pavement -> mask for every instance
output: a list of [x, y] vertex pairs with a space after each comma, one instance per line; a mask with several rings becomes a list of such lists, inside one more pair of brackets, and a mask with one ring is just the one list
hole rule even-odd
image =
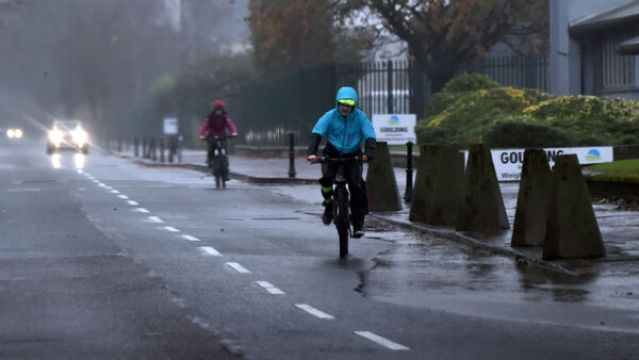
[[588, 359], [635, 359], [639, 349], [638, 275], [635, 264], [623, 262], [594, 263], [601, 271], [573, 275], [529, 265], [515, 259], [419, 231], [412, 231], [370, 218], [365, 238], [351, 241], [351, 257], [339, 261], [335, 229], [319, 222], [319, 193], [316, 185], [261, 184], [231, 179], [226, 190], [216, 190], [210, 175], [187, 168], [144, 165], [94, 150], [86, 158], [67, 153], [47, 157], [40, 143], [0, 144], [0, 336], [0, 358], [95, 359], [202, 359], [206, 358], [289, 359]]
[[[593, 263], [619, 262], [624, 263], [639, 263], [639, 212], [619, 208], [618, 204], [601, 201], [596, 201], [593, 205], [607, 251], [606, 259], [583, 261], [543, 261], [541, 247], [523, 248], [512, 248], [510, 244], [512, 230], [494, 233], [489, 235], [460, 232], [445, 228], [428, 226], [411, 222], [408, 218], [409, 206], [405, 205], [401, 212], [373, 214], [376, 218], [414, 231], [418, 231], [445, 238], [463, 244], [481, 248], [488, 251], [511, 257], [554, 270], [573, 274], [577, 272], [587, 273], [591, 272]], [[320, 167], [309, 163], [303, 158], [299, 157], [295, 159], [296, 178], [289, 178], [289, 158], [264, 158], [230, 155], [231, 176], [241, 180], [264, 184], [316, 184], [320, 174]], [[499, 183], [511, 228], [514, 220], [519, 184], [513, 182]], [[206, 172], [206, 152], [202, 150], [183, 150], [182, 164]], [[407, 180], [405, 168], [395, 168], [395, 176], [400, 194], [404, 195]], [[298, 197], [304, 200], [317, 203], [321, 200], [317, 192], [308, 188]], [[121, 153], [129, 158], [133, 155], [130, 149]], [[363, 172], [366, 174], [366, 165]]]

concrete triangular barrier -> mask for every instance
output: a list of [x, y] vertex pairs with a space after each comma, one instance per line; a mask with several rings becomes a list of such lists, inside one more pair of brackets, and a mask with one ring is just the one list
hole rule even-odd
[[605, 250], [599, 228], [590, 199], [588, 189], [580, 168], [577, 156], [573, 154], [558, 156], [553, 170], [549, 201], [549, 212], [546, 235], [543, 247], [543, 259], [548, 260], [574, 258], [593, 258], [605, 256]]
[[409, 217], [409, 221], [423, 222], [427, 222], [428, 218], [428, 212], [431, 204], [434, 191], [434, 184], [439, 165], [439, 161], [440, 145], [423, 145], [420, 149], [420, 154], [417, 161], [416, 167], [417, 171], [412, 196]]
[[374, 160], [368, 164], [367, 175], [366, 179], [369, 204], [370, 211], [397, 211], [402, 209], [401, 200], [398, 189], [394, 171], [391, 160], [390, 153], [387, 143], [383, 142], [378, 142]]
[[434, 181], [433, 192], [430, 205], [428, 209], [427, 223], [431, 225], [442, 226], [455, 226], [456, 224], [459, 207], [459, 201], [461, 198], [461, 188], [464, 172], [464, 159], [458, 148], [454, 146], [443, 146], [437, 151], [436, 151], [438, 166]]
[[470, 146], [467, 167], [464, 179], [464, 195], [460, 203], [456, 229], [460, 231], [469, 231], [486, 232], [509, 229], [509, 224], [502, 196], [497, 179], [494, 166], [489, 148], [482, 144]]
[[548, 215], [548, 201], [550, 193], [550, 183], [552, 174], [550, 169], [545, 151], [541, 149], [527, 149], [524, 153], [524, 159], [518, 194], [512, 238], [511, 239], [511, 246], [538, 246], [543, 244], [546, 234], [546, 230]]

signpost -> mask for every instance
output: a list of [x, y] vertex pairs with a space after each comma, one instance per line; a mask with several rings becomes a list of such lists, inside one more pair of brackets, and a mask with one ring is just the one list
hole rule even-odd
[[165, 117], [163, 123], [163, 131], [164, 135], [178, 135], [178, 119], [173, 117]]
[[[491, 153], [498, 181], [519, 181], [521, 177], [521, 173], [523, 165], [524, 149], [499, 149], [497, 150], [492, 150]], [[613, 147], [579, 147], [557, 148], [544, 148], [550, 165], [552, 167], [557, 156], [567, 154], [576, 154], [581, 165], [588, 164], [604, 163], [613, 161]], [[467, 151], [464, 156], [467, 158]]]
[[415, 131], [416, 121], [416, 114], [373, 114], [372, 122], [377, 136], [377, 141], [386, 142], [390, 145], [406, 145], [407, 155], [407, 159], [406, 174], [407, 178], [406, 183], [406, 189], [404, 197], [406, 203], [410, 202], [412, 195], [413, 172], [412, 163], [412, 148], [414, 143], [416, 143], [416, 135]]
[[167, 138], [168, 147], [169, 153], [169, 162], [173, 163], [174, 157], [177, 151], [178, 145], [179, 126], [178, 119], [174, 117], [165, 117], [163, 120], [163, 133]]

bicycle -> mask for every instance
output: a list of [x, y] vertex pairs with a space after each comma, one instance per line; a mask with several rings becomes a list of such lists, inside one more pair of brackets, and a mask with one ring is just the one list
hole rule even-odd
[[335, 178], [333, 182], [334, 187], [332, 195], [333, 215], [333, 223], [335, 224], [339, 238], [339, 250], [340, 258], [344, 258], [348, 255], [349, 247], [348, 237], [352, 235], [350, 205], [349, 192], [347, 188], [347, 180], [344, 174], [344, 165], [353, 162], [359, 164], [362, 159], [358, 156], [346, 158], [331, 158], [323, 157], [319, 158], [318, 162], [323, 164], [329, 162], [339, 163]]
[[228, 178], [229, 170], [229, 166], [228, 157], [226, 153], [226, 147], [223, 140], [219, 136], [214, 136], [209, 139], [210, 145], [209, 162], [209, 166], [215, 179], [216, 188], [226, 188], [226, 179]]

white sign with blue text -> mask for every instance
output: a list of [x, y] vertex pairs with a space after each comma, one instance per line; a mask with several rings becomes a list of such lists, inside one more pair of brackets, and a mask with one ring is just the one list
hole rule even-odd
[[416, 133], [415, 135], [416, 118], [416, 114], [373, 114], [372, 122], [377, 136], [377, 141], [382, 142], [386, 142], [390, 145], [398, 145], [405, 144], [409, 142], [416, 143]]
[[[518, 181], [520, 180], [524, 157], [524, 149], [502, 149], [491, 151], [493, 161], [498, 181]], [[574, 147], [572, 148], [545, 148], [548, 160], [551, 167], [553, 166], [557, 156], [565, 154], [576, 154], [580, 164], [593, 164], [613, 161], [613, 147]]]
[[177, 118], [169, 117], [165, 117], [163, 123], [163, 133], [166, 135], [177, 135], [178, 133], [178, 120]]

